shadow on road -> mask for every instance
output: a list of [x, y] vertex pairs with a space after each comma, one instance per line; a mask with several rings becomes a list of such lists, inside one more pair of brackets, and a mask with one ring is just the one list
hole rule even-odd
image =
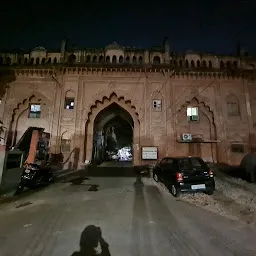
[[[97, 256], [95, 255], [102, 256], [111, 256], [108, 243], [106, 242], [102, 236], [102, 232], [100, 228], [93, 225], [90, 225], [85, 228], [81, 234], [80, 241], [79, 246], [80, 244], [80, 251], [75, 252], [70, 256]], [[101, 252], [99, 253], [98, 254], [98, 249], [97, 251], [99, 244]]]
[[[50, 185], [43, 185], [39, 186], [34, 189], [26, 189], [26, 188], [20, 193], [18, 195], [14, 189], [11, 193], [10, 191], [7, 196], [4, 196], [4, 192], [0, 197], [0, 205], [5, 203], [14, 202], [20, 199], [27, 197], [40, 191], [42, 191], [52, 185], [53, 184], [48, 184]], [[61, 176], [57, 177], [59, 176], [54, 177], [54, 179], [53, 183], [59, 183], [72, 182], [72, 184], [76, 185], [81, 184], [84, 180], [88, 179], [86, 176], [86, 170], [78, 170], [77, 172], [65, 173], [65, 175]], [[94, 189], [98, 189], [97, 184], [95, 188], [95, 184], [90, 184], [89, 192], [90, 191], [98, 191]]]
[[152, 255], [152, 240], [150, 234], [150, 228], [148, 224], [149, 222], [148, 210], [146, 204], [144, 192], [144, 184], [142, 180], [140, 175], [139, 174], [136, 176], [136, 180], [134, 184], [135, 191], [134, 200], [133, 210], [132, 231], [132, 236], [131, 240], [133, 241], [133, 245], [131, 249], [132, 250], [132, 254], [130, 255]]

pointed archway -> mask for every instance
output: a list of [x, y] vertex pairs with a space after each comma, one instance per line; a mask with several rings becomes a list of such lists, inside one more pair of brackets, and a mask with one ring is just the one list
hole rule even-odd
[[[111, 103], [109, 106], [99, 112], [96, 117], [94, 121], [93, 146], [93, 151], [92, 160], [96, 163], [100, 164], [106, 161], [127, 161], [132, 160], [132, 153], [133, 135], [134, 123], [132, 118], [128, 112], [116, 103]], [[128, 150], [130, 155], [126, 157], [126, 152], [128, 155]], [[124, 153], [121, 155], [119, 154]]]
[[90, 111], [88, 114], [88, 119], [86, 123], [85, 149], [84, 156], [84, 160], [92, 161], [93, 157], [94, 149], [94, 133], [98, 130], [102, 130], [105, 125], [114, 118], [120, 117], [128, 122], [131, 127], [133, 132], [132, 137], [133, 165], [140, 165], [141, 161], [140, 154], [140, 127], [138, 115], [135, 108], [129, 100], [125, 100], [124, 97], [119, 97], [114, 93], [112, 93], [109, 98], [105, 97], [100, 101], [96, 101], [94, 105], [90, 107]]

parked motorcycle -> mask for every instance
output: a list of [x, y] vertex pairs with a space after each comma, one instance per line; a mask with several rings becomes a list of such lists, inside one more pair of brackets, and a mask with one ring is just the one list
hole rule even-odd
[[40, 167], [39, 165], [35, 164], [26, 164], [24, 168], [24, 170], [21, 176], [21, 180], [18, 186], [16, 193], [18, 193], [22, 192], [25, 187], [30, 188], [28, 189], [33, 189], [41, 185], [46, 185], [52, 182], [53, 180], [53, 174], [50, 168], [51, 167], [45, 166], [47, 167]]

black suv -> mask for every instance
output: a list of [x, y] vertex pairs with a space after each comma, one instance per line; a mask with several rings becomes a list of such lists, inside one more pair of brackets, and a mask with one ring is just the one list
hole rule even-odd
[[153, 177], [156, 182], [162, 181], [170, 190], [173, 196], [177, 197], [181, 192], [191, 192], [202, 191], [210, 195], [212, 195], [215, 189], [215, 184], [213, 172], [205, 162], [201, 158], [197, 157], [166, 157], [161, 160], [153, 169]]

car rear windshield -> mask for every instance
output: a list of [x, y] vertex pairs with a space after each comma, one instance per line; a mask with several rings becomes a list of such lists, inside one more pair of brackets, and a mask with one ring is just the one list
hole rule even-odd
[[180, 159], [179, 161], [179, 165], [181, 169], [187, 170], [195, 168], [204, 168], [205, 166], [205, 164], [202, 159], [198, 158], [183, 158], [185, 159]]

